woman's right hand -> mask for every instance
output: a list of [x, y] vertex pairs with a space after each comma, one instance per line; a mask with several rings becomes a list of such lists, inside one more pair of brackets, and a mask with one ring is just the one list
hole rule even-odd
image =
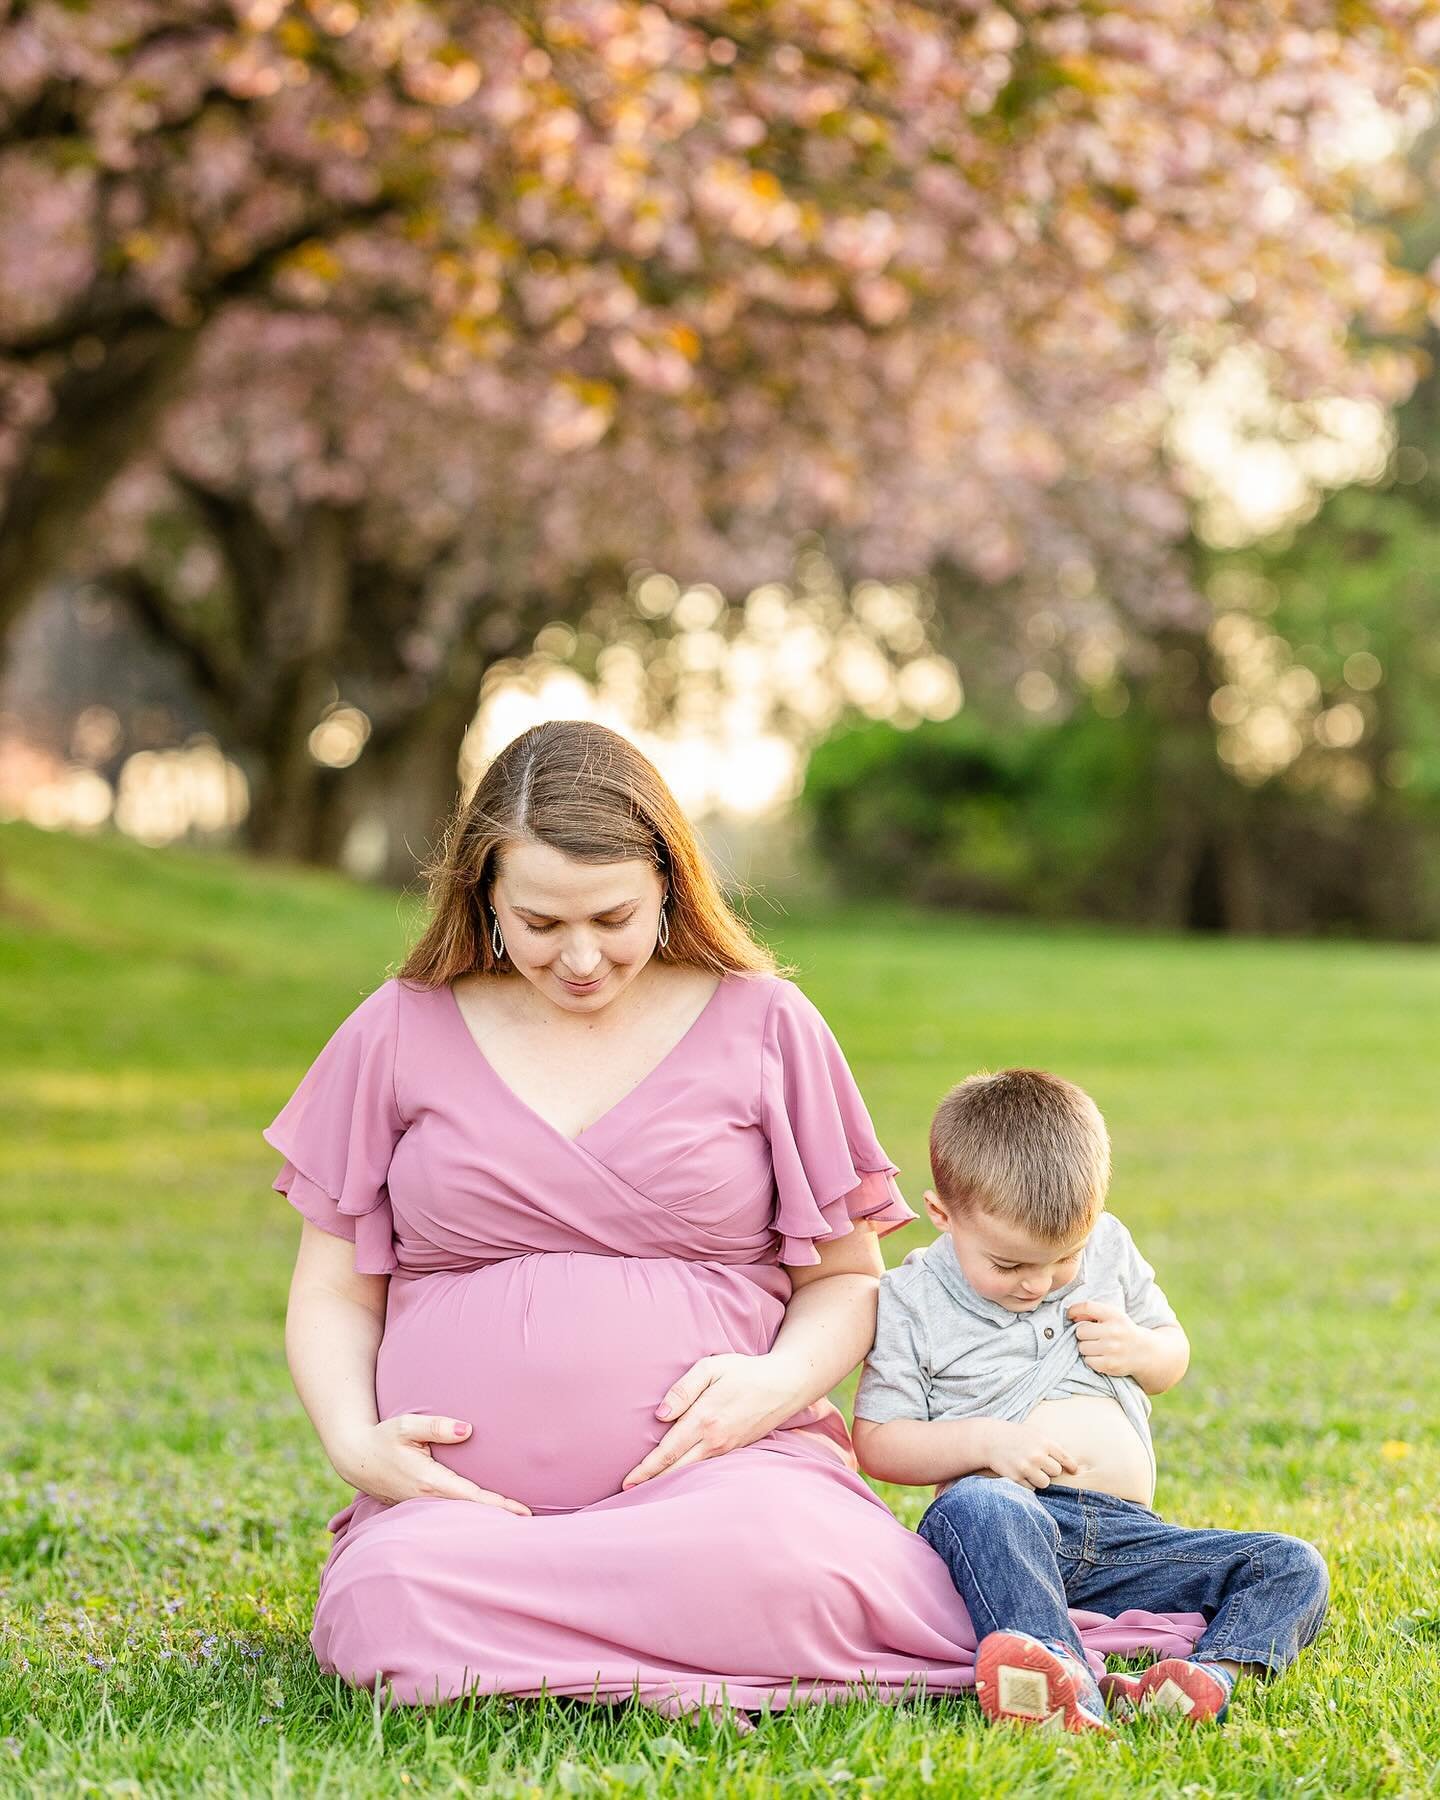
[[431, 1442], [456, 1443], [469, 1435], [470, 1425], [446, 1416], [407, 1412], [376, 1423], [346, 1443], [331, 1460], [338, 1474], [358, 1490], [388, 1505], [419, 1496], [469, 1499], [522, 1516], [532, 1516], [528, 1506], [477, 1485], [437, 1461], [428, 1447]]

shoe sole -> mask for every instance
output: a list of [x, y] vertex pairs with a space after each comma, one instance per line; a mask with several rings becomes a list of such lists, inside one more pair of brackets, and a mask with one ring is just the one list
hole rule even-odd
[[1140, 1688], [1136, 1677], [1108, 1672], [1096, 1679], [1111, 1717], [1126, 1720], [1132, 1719], [1137, 1716]]
[[993, 1722], [1003, 1720], [1053, 1730], [1110, 1733], [1110, 1726], [1082, 1708], [1078, 1684], [1063, 1662], [1044, 1646], [1020, 1633], [995, 1632], [988, 1635], [978, 1647], [975, 1668], [977, 1696], [984, 1715]]
[[1193, 1723], [1215, 1719], [1224, 1709], [1229, 1697], [1221, 1683], [1191, 1662], [1174, 1658], [1163, 1660], [1142, 1672], [1136, 1703], [1141, 1712], [1168, 1712]]

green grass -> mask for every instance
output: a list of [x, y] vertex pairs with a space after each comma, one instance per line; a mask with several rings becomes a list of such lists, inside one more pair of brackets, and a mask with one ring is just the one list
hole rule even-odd
[[[316, 1670], [306, 1640], [329, 1513], [350, 1495], [330, 1470], [290, 1387], [281, 1334], [297, 1218], [269, 1186], [277, 1160], [258, 1135], [328, 1031], [398, 958], [414, 922], [414, 904], [330, 877], [9, 826], [0, 829], [0, 992], [7, 1051], [0, 1101], [4, 1325], [0, 1332], [0, 1792], [22, 1794], [996, 1794], [1420, 1794], [1440, 1790], [1440, 1223], [1440, 954], [1412, 947], [1209, 941], [996, 925], [867, 907], [805, 917], [751, 908], [840, 1035], [912, 1204], [926, 1185], [926, 1121], [943, 1090], [972, 1069], [1018, 1061], [1057, 1069], [1090, 1087], [1111, 1123], [1116, 1169], [1111, 1201], [1157, 1269], [1193, 1338], [1191, 1374], [1154, 1408], [1162, 1512], [1190, 1523], [1292, 1530], [1323, 1547], [1335, 1587], [1330, 1623], [1296, 1670], [1269, 1689], [1243, 1688], [1228, 1728], [1201, 1734], [1154, 1720], [1101, 1744], [987, 1730], [970, 1700], [802, 1709], [764, 1721], [753, 1735], [565, 1701], [471, 1701], [388, 1713]], [[880, 1487], [910, 1525], [928, 1494]], [[891, 1262], [930, 1234], [924, 1224], [884, 1240]]]

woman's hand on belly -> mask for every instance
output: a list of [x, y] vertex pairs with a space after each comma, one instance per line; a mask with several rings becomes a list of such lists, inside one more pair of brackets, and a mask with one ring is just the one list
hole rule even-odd
[[456, 1443], [469, 1436], [469, 1425], [442, 1415], [404, 1412], [370, 1427], [346, 1444], [334, 1464], [338, 1473], [360, 1491], [388, 1505], [419, 1496], [467, 1499], [529, 1517], [532, 1510], [522, 1503], [479, 1486], [435, 1460], [428, 1446], [432, 1442]]
[[655, 1410], [659, 1418], [679, 1415], [656, 1446], [621, 1481], [624, 1490], [658, 1474], [755, 1442], [801, 1408], [785, 1365], [776, 1363], [770, 1356], [724, 1353], [702, 1357], [670, 1388]]

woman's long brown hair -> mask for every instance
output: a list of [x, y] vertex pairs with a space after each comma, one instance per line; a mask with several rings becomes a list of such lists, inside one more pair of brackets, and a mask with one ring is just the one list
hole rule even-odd
[[605, 864], [643, 858], [667, 880], [668, 943], [653, 952], [659, 961], [707, 968], [716, 973], [791, 973], [732, 911], [711, 870], [708, 857], [674, 795], [652, 762], [622, 735], [596, 722], [567, 719], [542, 723], [519, 734], [490, 762], [469, 799], [460, 799], [448, 821], [436, 853], [422, 871], [428, 887], [429, 923], [396, 975], [431, 989], [472, 971], [495, 973], [514, 969], [508, 955], [496, 957], [490, 938], [491, 891], [499, 859], [508, 843], [542, 843], [578, 861]]

